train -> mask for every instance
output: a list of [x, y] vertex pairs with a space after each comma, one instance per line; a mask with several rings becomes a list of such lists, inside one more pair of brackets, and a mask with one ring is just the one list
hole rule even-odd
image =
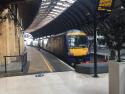
[[88, 39], [86, 33], [82, 31], [74, 29], [70, 30], [66, 32], [59, 34], [51, 36], [47, 38], [43, 38], [39, 40], [38, 45], [40, 47], [50, 52], [67, 62], [69, 65], [74, 66], [77, 64], [88, 62], [90, 59], [89, 50]]

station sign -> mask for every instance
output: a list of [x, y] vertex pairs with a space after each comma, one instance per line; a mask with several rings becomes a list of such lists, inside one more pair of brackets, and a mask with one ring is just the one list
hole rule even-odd
[[112, 1], [114, 0], [99, 0], [99, 4], [98, 9], [100, 11], [111, 11]]

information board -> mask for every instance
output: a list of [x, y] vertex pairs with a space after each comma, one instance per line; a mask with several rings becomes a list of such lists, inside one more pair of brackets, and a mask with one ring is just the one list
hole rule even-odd
[[111, 9], [112, 4], [112, 0], [99, 0], [99, 5], [98, 10], [100, 11], [103, 10], [101, 11], [105, 10], [110, 11]]

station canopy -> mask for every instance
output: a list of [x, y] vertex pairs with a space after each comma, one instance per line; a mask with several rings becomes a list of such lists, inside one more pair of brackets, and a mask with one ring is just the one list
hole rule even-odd
[[[45, 36], [58, 34], [64, 32], [65, 32], [71, 29], [78, 29], [83, 31], [90, 35], [93, 35], [93, 23], [95, 19], [95, 14], [97, 19], [97, 22], [99, 22], [99, 25], [105, 28], [109, 28], [108, 21], [106, 20], [105, 22], [101, 22], [100, 19], [104, 21], [104, 20], [111, 12], [112, 8], [113, 0], [42, 0], [40, 4], [39, 9], [36, 16], [35, 17], [33, 21], [30, 25], [25, 31], [30, 33], [34, 36], [32, 37], [41, 37]], [[119, 0], [115, 0], [117, 1]]]
[[107, 20], [103, 20], [105, 19], [110, 15], [112, 8], [121, 7], [121, 0], [2, 0], [2, 3], [1, 0], [0, 1], [0, 7], [2, 7], [8, 3], [10, 2], [16, 4], [14, 3], [18, 2], [18, 8], [19, 14], [21, 18], [22, 27], [24, 27], [24, 31], [32, 34], [34, 38], [35, 37], [41, 37], [45, 36], [58, 34], [64, 32], [65, 32], [71, 29], [77, 29], [81, 30], [85, 32], [89, 35], [93, 35], [93, 30], [94, 26], [93, 25], [95, 19], [98, 23], [97, 30], [99, 25], [100, 26], [104, 29], [109, 29], [110, 27], [109, 21]]
[[71, 6], [76, 0], [42, 0], [39, 10], [37, 14], [37, 15], [32, 23], [26, 31], [28, 32], [32, 32], [39, 29], [43, 27], [56, 18], [60, 15], [61, 15], [62, 11], [63, 12]]

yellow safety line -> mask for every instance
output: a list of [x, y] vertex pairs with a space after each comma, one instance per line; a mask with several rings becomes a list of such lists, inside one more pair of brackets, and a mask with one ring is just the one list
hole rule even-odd
[[54, 72], [53, 71], [47, 60], [46, 60], [42, 54], [41, 55], [42, 57], [49, 70], [50, 72]]

